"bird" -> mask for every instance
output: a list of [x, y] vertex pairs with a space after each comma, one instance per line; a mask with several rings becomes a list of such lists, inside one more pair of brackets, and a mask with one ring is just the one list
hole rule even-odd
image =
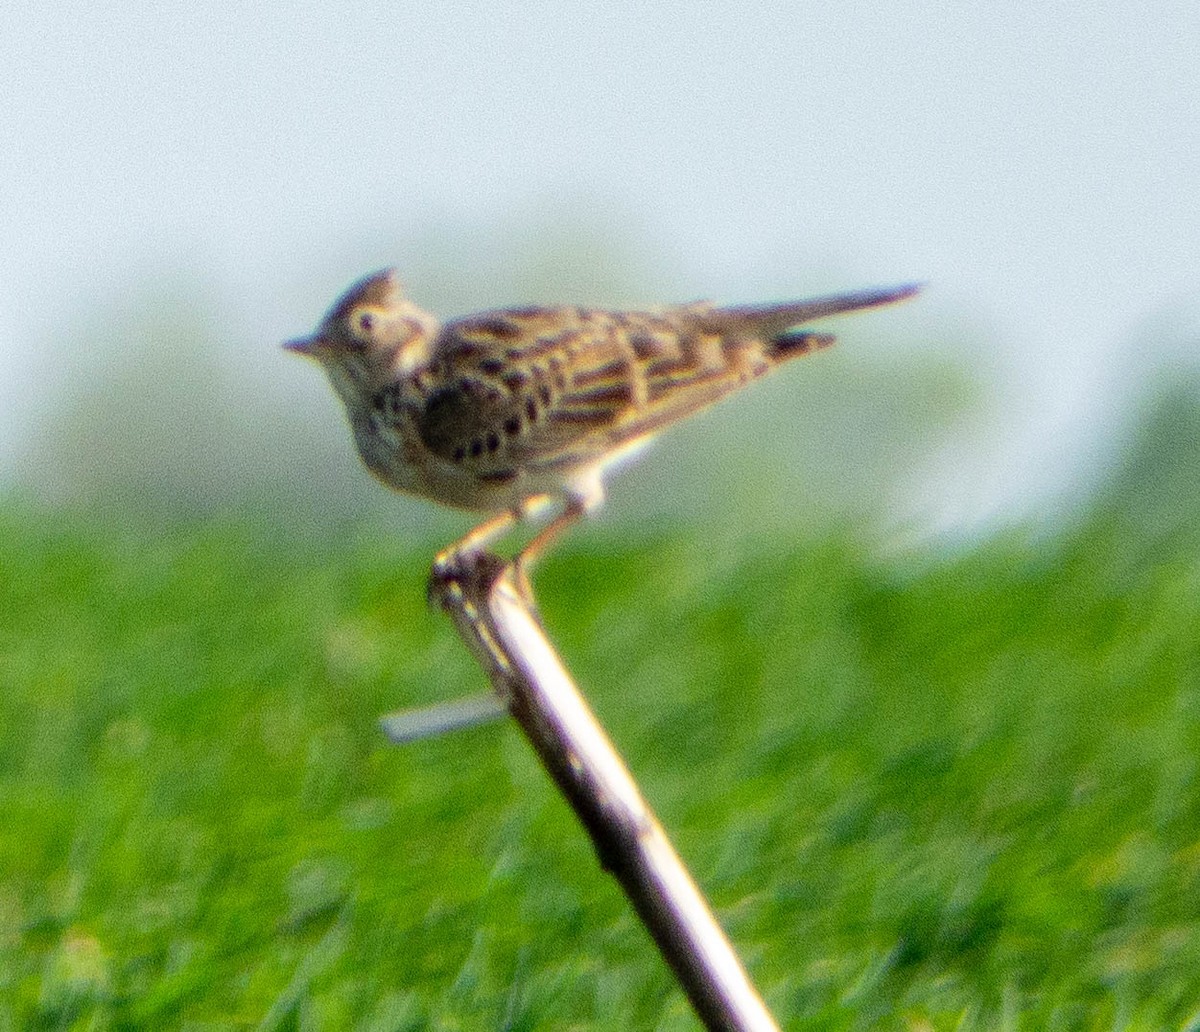
[[604, 502], [606, 475], [662, 430], [715, 404], [791, 360], [828, 347], [836, 338], [805, 326], [825, 317], [897, 303], [917, 294], [919, 283], [836, 294], [808, 300], [722, 306], [706, 301], [629, 312], [567, 305], [500, 308], [443, 322], [408, 299], [393, 268], [361, 278], [335, 302], [312, 335], [285, 342], [286, 350], [318, 361], [344, 407], [358, 452], [367, 469], [387, 487], [484, 516], [481, 522], [435, 557], [434, 573], [453, 571], [467, 558], [489, 547], [515, 524], [550, 504], [559, 512], [535, 534], [513, 561], [526, 584], [531, 563], [569, 526]]

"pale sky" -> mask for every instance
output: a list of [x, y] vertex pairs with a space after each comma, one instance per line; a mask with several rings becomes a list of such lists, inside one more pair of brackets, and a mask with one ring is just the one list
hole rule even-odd
[[419, 266], [435, 240], [462, 293], [437, 302], [469, 306], [556, 298], [505, 297], [495, 270], [530, 259], [539, 226], [575, 217], [616, 239], [663, 302], [703, 297], [742, 302], [921, 279], [927, 296], [870, 327], [936, 347], [939, 334], [973, 335], [997, 374], [997, 425], [954, 458], [947, 510], [966, 513], [1034, 506], [1079, 464], [1081, 453], [1120, 418], [1119, 397], [1145, 370], [1196, 356], [1200, 330], [1200, 6], [1193, 0], [989, 4], [945, 2], [754, 3], [380, 3], [7, 4], [0, 30], [0, 478], [22, 475], [22, 446], [42, 409], [96, 358], [62, 353], [64, 344], [157, 284], [197, 283], [229, 344], [227, 359], [274, 390], [323, 406], [312, 370], [279, 362], [275, 342], [306, 330], [350, 280], [381, 265]]

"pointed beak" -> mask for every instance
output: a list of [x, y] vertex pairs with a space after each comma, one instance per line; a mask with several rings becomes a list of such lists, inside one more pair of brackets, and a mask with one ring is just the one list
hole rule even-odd
[[287, 341], [283, 345], [284, 349], [297, 354], [307, 357], [315, 357], [315, 353], [321, 341], [319, 337], [315, 337], [299, 338]]

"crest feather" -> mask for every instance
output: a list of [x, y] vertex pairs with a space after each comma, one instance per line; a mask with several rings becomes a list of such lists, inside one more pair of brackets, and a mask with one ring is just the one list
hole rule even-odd
[[354, 308], [363, 305], [387, 309], [397, 307], [403, 299], [403, 291], [395, 269], [388, 268], [364, 277], [348, 289], [339, 300], [330, 314], [335, 320], [344, 317]]

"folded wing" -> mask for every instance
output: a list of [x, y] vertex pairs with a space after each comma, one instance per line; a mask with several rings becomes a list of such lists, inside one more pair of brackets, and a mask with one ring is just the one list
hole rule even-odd
[[497, 311], [445, 324], [435, 345], [431, 375], [440, 386], [430, 394], [418, 421], [422, 441], [434, 454], [486, 480], [508, 481], [523, 473], [565, 470], [594, 463], [609, 452], [703, 409], [788, 360], [833, 343], [833, 336], [801, 330], [804, 323], [831, 315], [891, 303], [911, 296], [918, 288], [909, 286], [781, 304], [719, 307], [701, 303], [653, 312], [620, 313], [576, 308], [532, 308]]

